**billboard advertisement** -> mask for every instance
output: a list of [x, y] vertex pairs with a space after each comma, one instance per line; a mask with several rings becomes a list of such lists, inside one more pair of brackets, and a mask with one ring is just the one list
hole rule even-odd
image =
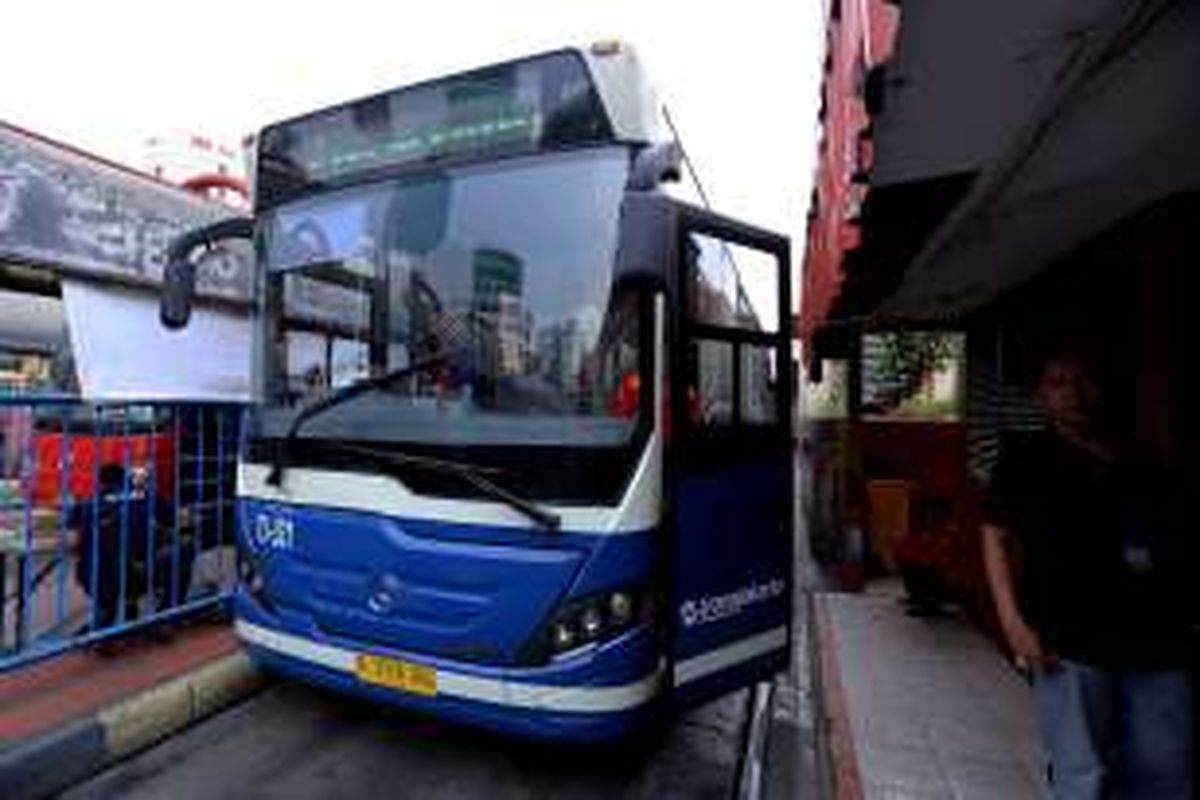
[[[234, 211], [147, 176], [84, 154], [0, 122], [0, 264], [6, 261], [37, 265], [82, 277], [89, 276], [152, 284], [161, 280], [167, 245], [173, 237], [190, 228], [232, 215]], [[199, 271], [197, 289], [201, 295], [248, 300], [251, 284], [251, 256], [249, 247], [229, 248], [206, 259], [205, 269]]]

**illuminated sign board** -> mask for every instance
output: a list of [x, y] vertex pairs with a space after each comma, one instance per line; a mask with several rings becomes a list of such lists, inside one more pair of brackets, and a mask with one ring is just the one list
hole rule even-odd
[[263, 210], [336, 184], [367, 179], [399, 165], [430, 164], [466, 154], [495, 156], [612, 141], [611, 127], [584, 62], [577, 54], [562, 52], [487, 68], [377, 95], [266, 128], [259, 139], [256, 209]]
[[534, 140], [539, 121], [538, 115], [531, 110], [516, 109], [511, 114], [481, 121], [463, 123], [458, 125], [438, 125], [425, 130], [403, 131], [391, 137], [368, 141], [359, 145], [335, 150], [324, 159], [314, 160], [309, 164], [310, 173], [316, 178], [328, 178], [396, 163], [431, 160], [478, 149], [492, 149], [514, 144], [528, 144]]

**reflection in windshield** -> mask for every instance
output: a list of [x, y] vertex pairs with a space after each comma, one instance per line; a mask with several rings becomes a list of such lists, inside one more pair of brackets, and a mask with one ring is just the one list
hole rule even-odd
[[631, 412], [614, 413], [615, 386], [638, 366], [636, 316], [632, 302], [610, 297], [619, 208], [625, 179], [626, 154], [616, 148], [448, 171], [411, 180], [359, 187], [284, 207], [274, 213], [267, 235], [266, 347], [261, 385], [269, 406], [293, 407], [353, 381], [435, 358], [444, 359], [438, 369], [419, 371], [390, 389], [387, 418], [371, 421], [360, 417], [380, 404], [355, 401], [358, 412], [340, 409], [328, 415], [333, 426], [370, 427], [369, 435], [404, 440], [421, 436], [430, 414], [458, 414], [467, 426], [502, 426], [510, 418], [612, 418], [628, 424]]

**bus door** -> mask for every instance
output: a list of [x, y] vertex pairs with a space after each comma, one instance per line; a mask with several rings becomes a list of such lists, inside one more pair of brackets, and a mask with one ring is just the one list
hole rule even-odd
[[671, 351], [673, 438], [668, 483], [670, 518], [671, 674], [677, 706], [689, 706], [786, 669], [790, 652], [793, 567], [793, 464], [788, 244], [785, 238], [690, 208], [681, 213], [676, 252], [679, 268]]

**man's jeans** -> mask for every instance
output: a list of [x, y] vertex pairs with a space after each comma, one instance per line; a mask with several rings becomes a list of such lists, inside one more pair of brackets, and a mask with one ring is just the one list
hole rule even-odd
[[1048, 757], [1053, 796], [1058, 800], [1140, 800], [1193, 800], [1195, 744], [1193, 686], [1186, 670], [1165, 669], [1101, 668], [1074, 662], [1062, 662], [1061, 666], [1040, 672], [1035, 681], [1035, 694]]

